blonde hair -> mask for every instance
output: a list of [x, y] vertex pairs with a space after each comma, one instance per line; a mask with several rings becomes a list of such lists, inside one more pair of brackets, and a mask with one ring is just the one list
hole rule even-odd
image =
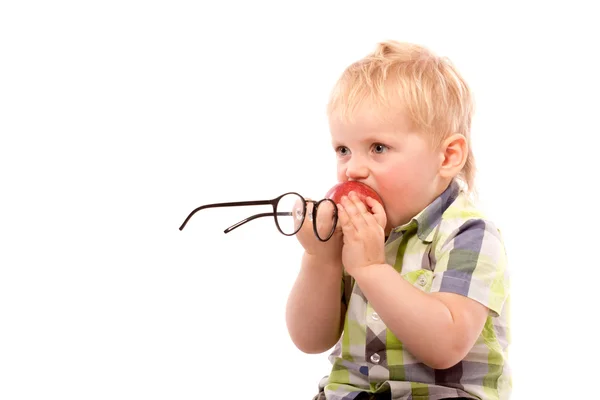
[[471, 147], [470, 133], [473, 110], [473, 100], [469, 87], [452, 63], [446, 57], [438, 57], [427, 48], [414, 44], [395, 41], [386, 41], [378, 44], [373, 52], [347, 67], [334, 87], [327, 108], [328, 118], [336, 117], [346, 121], [351, 121], [356, 110], [365, 105], [378, 109], [382, 118], [393, 122], [393, 116], [399, 112], [405, 112], [416, 130], [427, 134], [431, 137], [432, 145], [437, 147], [449, 136], [456, 133], [462, 134], [466, 138], [469, 150], [467, 160], [458, 177], [467, 187], [468, 192], [473, 190], [475, 174], [475, 162]]

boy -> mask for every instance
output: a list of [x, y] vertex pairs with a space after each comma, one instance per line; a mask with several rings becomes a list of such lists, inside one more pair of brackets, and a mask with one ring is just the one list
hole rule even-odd
[[288, 299], [286, 318], [289, 334], [297, 347], [305, 353], [321, 353], [336, 345], [330, 356], [333, 367], [329, 375], [322, 379], [316, 399], [506, 399], [510, 397], [511, 377], [506, 360], [508, 344], [508, 280], [504, 245], [497, 229], [471, 203], [468, 196], [474, 182], [474, 160], [470, 145], [470, 128], [473, 105], [469, 88], [450, 62], [417, 45], [390, 41], [379, 44], [374, 52], [348, 67], [335, 86], [327, 109], [333, 146], [337, 156], [337, 177], [339, 181], [356, 180], [367, 184], [378, 192], [385, 206], [370, 198], [363, 203], [353, 194], [340, 200], [338, 230], [328, 242], [316, 240], [310, 223], [305, 223], [297, 236], [305, 250], [300, 271]]

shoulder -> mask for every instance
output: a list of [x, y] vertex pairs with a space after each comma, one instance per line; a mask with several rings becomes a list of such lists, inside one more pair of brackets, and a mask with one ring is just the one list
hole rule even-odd
[[504, 244], [500, 230], [495, 223], [488, 218], [480, 209], [476, 207], [466, 194], [461, 193], [449, 207], [443, 212], [440, 222], [433, 239], [436, 251], [447, 251], [453, 248], [467, 248], [473, 250], [482, 249], [488, 245], [500, 251], [504, 252]]

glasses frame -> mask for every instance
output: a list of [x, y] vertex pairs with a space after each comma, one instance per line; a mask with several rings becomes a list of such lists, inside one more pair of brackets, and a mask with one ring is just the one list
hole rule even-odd
[[[269, 200], [246, 201], [218, 203], [209, 204], [198, 207], [189, 214], [179, 228], [181, 232], [195, 213], [204, 209], [213, 208], [247, 206], [272, 205], [273, 213], [261, 213], [253, 215], [232, 225], [223, 231], [228, 233], [241, 226], [255, 219], [263, 217], [273, 217], [278, 231], [285, 236], [294, 236], [301, 228], [307, 215], [307, 206], [309, 203], [314, 205], [312, 211], [309, 215], [309, 219], [312, 220], [313, 231], [318, 240], [322, 242], [327, 242], [334, 234], [337, 226], [338, 218], [338, 208], [334, 201], [330, 199], [324, 199], [317, 201], [305, 198], [297, 192], [287, 192], [273, 199]], [[292, 212], [277, 212], [277, 207], [281, 199], [288, 195], [295, 195], [302, 199], [302, 223], [300, 223], [293, 233], [285, 233], [280, 226], [278, 220], [277, 216], [292, 216]], [[324, 202], [329, 202], [333, 205], [334, 215], [334, 221], [333, 228], [327, 238], [323, 239], [319, 236], [317, 228], [317, 214], [319, 205]]]

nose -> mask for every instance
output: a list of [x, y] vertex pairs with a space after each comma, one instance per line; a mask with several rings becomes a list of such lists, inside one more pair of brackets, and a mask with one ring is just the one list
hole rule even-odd
[[368, 167], [364, 161], [360, 157], [354, 156], [348, 161], [346, 171], [346, 175], [349, 180], [362, 180], [367, 178], [368, 174]]

